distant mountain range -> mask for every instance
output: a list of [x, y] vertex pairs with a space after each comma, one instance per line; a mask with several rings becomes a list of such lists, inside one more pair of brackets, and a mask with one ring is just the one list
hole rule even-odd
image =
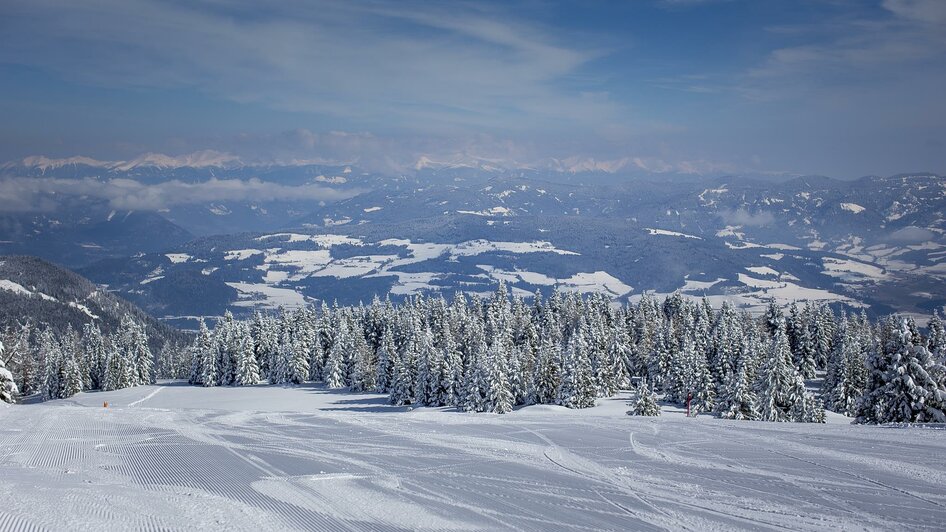
[[73, 179], [131, 179], [151, 185], [173, 180], [198, 183], [213, 179], [255, 179], [290, 186], [314, 184], [339, 193], [341, 200], [215, 201], [175, 204], [161, 211], [118, 211], [103, 200], [58, 195], [50, 200], [52, 207], [42, 212], [0, 212], [0, 251], [35, 254], [64, 263], [160, 316], [197, 316], [324, 300], [348, 303], [420, 293], [484, 292], [502, 278], [520, 293], [551, 289], [604, 290], [617, 300], [677, 290], [756, 308], [769, 300], [812, 299], [883, 313], [895, 310], [926, 314], [946, 303], [946, 178], [929, 173], [841, 181], [823, 177], [705, 176], [664, 168], [653, 172], [641, 161], [598, 162], [567, 159], [543, 168], [509, 168], [505, 163], [472, 158], [422, 159], [408, 172], [392, 175], [366, 171], [352, 164], [247, 164], [227, 154], [204, 152], [180, 158], [151, 155], [123, 163], [77, 158], [67, 160], [27, 159], [0, 167], [0, 175]]

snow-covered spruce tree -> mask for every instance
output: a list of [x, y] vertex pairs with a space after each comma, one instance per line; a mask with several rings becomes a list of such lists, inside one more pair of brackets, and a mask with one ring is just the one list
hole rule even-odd
[[752, 385], [752, 376], [750, 370], [750, 363], [749, 354], [739, 353], [735, 361], [735, 369], [726, 377], [726, 381], [720, 388], [720, 393], [716, 400], [715, 411], [721, 418], [740, 420], [753, 420], [759, 417], [756, 407], [757, 400]]
[[399, 405], [403, 405], [412, 404], [416, 396], [417, 376], [417, 352], [416, 341], [409, 340], [398, 354], [393, 362], [393, 380], [389, 397], [390, 404]]
[[537, 353], [533, 379], [531, 401], [536, 404], [548, 404], [555, 403], [557, 390], [560, 388], [561, 380], [562, 350], [559, 344], [555, 343], [551, 338], [543, 336]]
[[895, 330], [887, 332], [888, 341], [885, 346], [877, 348], [868, 360], [870, 375], [868, 387], [859, 405], [856, 423], [920, 422], [946, 422], [946, 390], [941, 383], [946, 367], [935, 362], [924, 345], [917, 345], [915, 328], [907, 319], [889, 320], [884, 326]]
[[459, 406], [462, 397], [464, 368], [463, 356], [454, 334], [454, 327], [449, 320], [445, 320], [442, 331], [442, 336], [440, 349], [442, 349], [444, 363], [441, 375], [441, 385], [443, 392], [443, 404], [450, 406]]
[[14, 380], [23, 396], [31, 395], [39, 389], [42, 375], [35, 351], [30, 343], [33, 333], [32, 323], [28, 320], [18, 325], [6, 347], [9, 351], [6, 357], [7, 369], [13, 374]]
[[438, 386], [438, 381], [441, 361], [439, 357], [440, 353], [434, 348], [433, 335], [426, 325], [422, 330], [416, 332], [417, 358], [417, 385], [415, 391], [414, 403], [422, 405], [436, 405], [436, 390]]
[[638, 385], [633, 388], [633, 394], [628, 405], [630, 408], [627, 412], [628, 415], [635, 416], [660, 416], [660, 407], [657, 401], [657, 397], [653, 390], [644, 379]]
[[217, 382], [216, 346], [212, 334], [206, 326], [202, 319], [199, 324], [199, 330], [192, 349], [192, 367], [191, 376], [189, 380], [191, 384], [200, 385], [206, 387], [216, 386]]
[[389, 393], [393, 377], [393, 361], [396, 356], [396, 348], [394, 344], [394, 334], [390, 324], [386, 323], [381, 334], [380, 343], [377, 349], [376, 355], [377, 361], [375, 385], [375, 391], [382, 393]]
[[271, 374], [274, 366], [275, 358], [278, 353], [278, 338], [273, 319], [264, 316], [260, 313], [256, 311], [251, 326], [251, 334], [253, 338], [255, 355], [260, 369], [260, 375], [262, 380], [266, 380], [271, 382]]
[[583, 327], [579, 327], [572, 335], [565, 350], [561, 381], [557, 395], [558, 404], [570, 408], [585, 408], [594, 406], [597, 395], [597, 388], [594, 383], [591, 365], [588, 355], [588, 350]]
[[[84, 352], [82, 339], [79, 333], [69, 324], [60, 336], [60, 343], [64, 357], [64, 365], [63, 367], [64, 377], [67, 371], [66, 364], [70, 358], [76, 363], [76, 373], [75, 378], [78, 378], [79, 383], [79, 390], [64, 396], [65, 397], [71, 396], [84, 390], [91, 389], [90, 369], [88, 360]], [[74, 383], [70, 383], [70, 388], [72, 388]]]
[[142, 326], [133, 320], [129, 319], [129, 324], [131, 341], [129, 345], [130, 350], [129, 359], [133, 361], [134, 370], [133, 385], [153, 384], [155, 380], [153, 368], [153, 356], [149, 347], [148, 338]]
[[242, 327], [238, 355], [236, 383], [241, 386], [250, 386], [259, 384], [261, 380], [259, 367], [255, 352], [253, 339], [246, 327]]
[[375, 350], [368, 343], [360, 330], [356, 329], [353, 340], [353, 352], [352, 357], [354, 364], [350, 380], [352, 391], [371, 391], [376, 387], [377, 361], [375, 355]]
[[666, 392], [668, 388], [668, 379], [671, 366], [671, 359], [674, 355], [673, 351], [674, 347], [674, 341], [673, 324], [668, 320], [661, 319], [654, 332], [655, 336], [654, 340], [651, 344], [652, 348], [652, 353], [648, 356], [649, 362], [647, 370], [648, 379], [653, 385], [655, 389], [660, 392]]
[[665, 378], [666, 399], [682, 404], [686, 403], [688, 396], [692, 395], [692, 405], [699, 410], [711, 410], [714, 402], [714, 388], [711, 375], [707, 367], [706, 357], [705, 353], [695, 339], [697, 333], [692, 312], [687, 310], [690, 304], [684, 304], [676, 330], [676, 349], [672, 349], [668, 374]]
[[214, 330], [214, 335], [217, 346], [216, 354], [217, 384], [223, 386], [235, 384], [241, 338], [238, 336], [237, 325], [231, 312], [227, 310], [223, 317], [217, 323]]
[[827, 305], [820, 305], [815, 307], [812, 313], [812, 319], [809, 323], [809, 327], [813, 329], [813, 334], [812, 338], [814, 351], [815, 366], [819, 369], [825, 369], [832, 347], [832, 340], [835, 334], [835, 325], [834, 316], [830, 309]]
[[342, 320], [340, 324], [340, 330], [336, 331], [334, 342], [329, 352], [324, 371], [324, 377], [326, 385], [330, 388], [341, 388], [345, 386], [345, 360], [347, 355], [353, 350], [354, 346], [351, 335], [353, 333], [349, 330], [347, 320]]
[[935, 361], [941, 364], [946, 364], [946, 328], [941, 318], [938, 313], [934, 313], [928, 324], [928, 349]]
[[481, 412], [487, 410], [488, 373], [487, 347], [485, 341], [481, 339], [477, 347], [472, 349], [470, 355], [471, 359], [464, 380], [464, 395], [461, 404], [462, 409], [469, 412]]
[[40, 334], [39, 343], [39, 348], [42, 358], [45, 362], [44, 369], [45, 373], [41, 391], [43, 398], [47, 400], [52, 399], [60, 397], [62, 370], [62, 354], [60, 345], [52, 330], [47, 328]]
[[770, 301], [762, 318], [764, 326], [770, 337], [775, 335], [777, 330], [780, 328], [785, 330], [785, 317], [780, 307], [774, 301]]
[[774, 325], [774, 332], [769, 344], [769, 349], [759, 370], [755, 388], [758, 400], [759, 419], [766, 421], [822, 422], [824, 418], [823, 409], [815, 397], [805, 389], [804, 380], [794, 367], [792, 356], [784, 326], [784, 321]]
[[791, 383], [791, 388], [789, 392], [789, 404], [791, 404], [791, 408], [789, 412], [789, 421], [811, 423], [825, 423], [825, 413], [824, 406], [821, 400], [817, 398], [805, 387], [805, 383], [800, 373], [796, 371]]
[[70, 349], [69, 353], [64, 355], [62, 363], [61, 382], [59, 393], [59, 398], [64, 398], [71, 397], [79, 393], [83, 390], [83, 380], [80, 367], [77, 358], [77, 353]]
[[18, 388], [14, 380], [13, 374], [7, 369], [4, 360], [4, 347], [2, 342], [0, 342], [0, 402], [9, 403], [15, 402], [18, 394]]
[[723, 386], [729, 379], [734, 370], [739, 353], [741, 332], [736, 311], [729, 301], [723, 303], [719, 311], [711, 332], [712, 340], [709, 347], [708, 365], [717, 388]]
[[863, 394], [866, 383], [866, 371], [863, 354], [865, 350], [863, 343], [867, 340], [862, 336], [861, 329], [853, 319], [842, 320], [836, 331], [836, 337], [833, 344], [822, 392], [826, 407], [835, 412], [850, 416], [856, 415], [858, 401]]
[[315, 382], [322, 381], [324, 374], [324, 369], [326, 360], [325, 351], [323, 347], [317, 325], [308, 347], [308, 363], [309, 371], [308, 380]]
[[488, 367], [487, 374], [485, 411], [501, 414], [507, 413], [512, 410], [514, 399], [508, 377], [507, 355], [505, 351], [505, 343], [501, 341], [496, 341], [488, 352], [487, 357]]
[[304, 333], [297, 335], [293, 335], [291, 340], [290, 357], [288, 361], [288, 370], [286, 376], [286, 382], [294, 384], [301, 384], [307, 380], [309, 376], [309, 348]]

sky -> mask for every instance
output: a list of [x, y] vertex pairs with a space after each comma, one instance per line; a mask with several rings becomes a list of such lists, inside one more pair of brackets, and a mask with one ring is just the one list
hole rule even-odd
[[827, 175], [842, 178], [924, 171], [946, 174], [946, 0], [650, 0], [561, 2], [537, 0], [514, 2], [158, 0], [7, 0], [0, 5], [0, 161], [36, 155], [127, 159], [148, 151], [179, 155], [209, 148], [255, 161], [345, 160], [380, 169], [401, 170], [423, 155], [439, 161], [475, 158], [535, 166], [551, 159], [635, 160], [636, 168], [703, 173], [760, 172]]

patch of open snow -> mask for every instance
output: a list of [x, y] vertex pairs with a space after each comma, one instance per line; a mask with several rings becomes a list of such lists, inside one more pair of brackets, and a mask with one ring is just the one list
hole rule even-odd
[[482, 216], [510, 216], [514, 213], [509, 209], [505, 207], [501, 206], [497, 206], [491, 208], [479, 211], [473, 211], [461, 210], [455, 211], [460, 214], [464, 214]]
[[824, 257], [822, 260], [825, 275], [841, 278], [850, 281], [855, 281], [869, 279], [880, 280], [888, 277], [882, 268], [875, 265], [857, 261], [830, 257]]
[[190, 255], [183, 253], [168, 253], [164, 255], [173, 263], [177, 264], [186, 262], [192, 258]]
[[68, 305], [79, 310], [88, 316], [93, 319], [99, 319], [99, 316], [95, 315], [88, 307], [80, 303], [76, 302], [69, 302]]
[[711, 288], [717, 284], [726, 280], [723, 278], [718, 278], [713, 281], [703, 281], [688, 279], [686, 279], [684, 285], [679, 290], [684, 293], [695, 293], [702, 292]]
[[306, 300], [304, 296], [292, 289], [273, 287], [262, 283], [229, 282], [225, 283], [240, 292], [240, 300], [234, 303], [235, 306], [250, 307], [261, 307], [275, 309], [280, 307], [287, 308], [298, 308], [306, 305]]
[[24, 295], [29, 296], [33, 294], [33, 292], [25, 288], [21, 285], [15, 282], [9, 280], [0, 280], [0, 290], [5, 290]]
[[226, 252], [224, 256], [224, 260], [231, 261], [239, 261], [246, 260], [252, 256], [259, 255], [265, 253], [261, 250], [255, 249], [240, 249], [238, 250], [231, 250]]
[[324, 175], [319, 175], [313, 178], [314, 181], [319, 182], [333, 184], [342, 184], [347, 183], [348, 179], [342, 176], [337, 176], [327, 177]]
[[692, 239], [697, 239], [702, 240], [702, 238], [697, 236], [687, 234], [675, 231], [666, 230], [662, 229], [650, 228], [645, 228], [649, 233], [650, 235], [654, 235], [673, 236], [682, 237]]
[[373, 207], [364, 208], [362, 212], [369, 213], [379, 211], [383, 209], [383, 207], [377, 206]]
[[866, 210], [863, 206], [853, 203], [840, 202], [840, 207], [844, 210], [857, 214], [862, 212]]
[[590, 292], [606, 292], [610, 294], [614, 297], [618, 297], [626, 295], [631, 292], [633, 288], [605, 271], [597, 271], [590, 273], [578, 273], [568, 278], [560, 279], [560, 288], [565, 291]]
[[323, 218], [323, 226], [328, 227], [337, 226], [349, 224], [353, 220], [348, 217], [344, 217], [337, 220], [327, 217]]

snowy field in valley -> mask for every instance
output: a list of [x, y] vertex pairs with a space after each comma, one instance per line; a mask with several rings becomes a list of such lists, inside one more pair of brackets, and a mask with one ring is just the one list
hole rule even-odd
[[599, 407], [578, 412], [552, 406], [527, 407], [508, 415], [467, 414], [445, 409], [392, 407], [382, 395], [355, 394], [318, 387], [201, 388], [169, 383], [108, 392], [80, 394], [70, 399], [0, 408], [0, 530], [135, 529], [400, 529], [609, 530], [819, 529], [941, 530], [946, 522], [945, 427], [858, 427], [835, 415], [824, 425], [728, 421], [706, 417], [687, 419], [678, 409], [665, 407], [661, 418], [626, 417], [624, 398], [599, 400]]

